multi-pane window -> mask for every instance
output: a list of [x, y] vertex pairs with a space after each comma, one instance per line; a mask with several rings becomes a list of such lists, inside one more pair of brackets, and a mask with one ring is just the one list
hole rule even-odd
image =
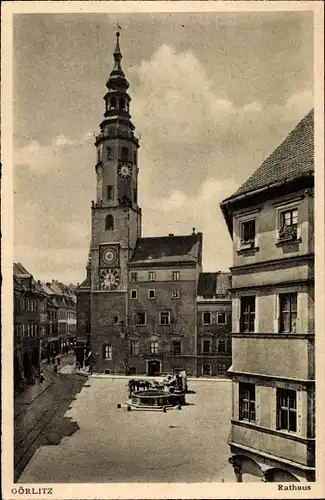
[[217, 352], [220, 353], [225, 353], [226, 351], [226, 340], [223, 338], [221, 338], [217, 340]]
[[255, 296], [247, 296], [241, 298], [241, 332], [254, 332], [255, 328]]
[[178, 271], [173, 271], [173, 281], [179, 281], [180, 279], [180, 272]]
[[150, 344], [150, 353], [153, 354], [158, 354], [159, 350], [159, 346], [158, 341], [151, 341]]
[[297, 312], [297, 293], [290, 293], [286, 294], [279, 294], [280, 316], [280, 332], [296, 332]]
[[130, 341], [130, 354], [134, 355], [138, 355], [139, 348], [139, 344], [138, 341]]
[[205, 354], [210, 354], [211, 352], [211, 340], [203, 340], [202, 343], [202, 353]]
[[170, 311], [160, 311], [160, 325], [169, 325], [170, 323]]
[[137, 290], [131, 290], [130, 293], [131, 299], [137, 299]]
[[297, 412], [296, 391], [292, 390], [282, 389], [277, 389], [277, 428], [283, 430], [295, 432], [297, 431]]
[[112, 358], [112, 346], [109, 344], [105, 344], [104, 347], [104, 359], [106, 359], [111, 360]]
[[226, 313], [224, 312], [218, 312], [217, 315], [217, 323], [220, 324], [225, 324], [226, 322]]
[[211, 374], [211, 364], [207, 363], [204, 363], [202, 366], [202, 374], [208, 376], [212, 375]]
[[109, 200], [113, 199], [113, 186], [111, 185], [107, 185], [107, 199]]
[[150, 281], [154, 281], [156, 278], [156, 273], [154, 272], [149, 272], [149, 279]]
[[148, 292], [148, 298], [151, 299], [155, 299], [156, 295], [155, 294], [155, 289], [149, 289]]
[[177, 299], [180, 298], [180, 293], [178, 289], [174, 289], [173, 291], [172, 289], [172, 297], [173, 299]]
[[256, 406], [255, 393], [255, 385], [246, 383], [239, 383], [239, 420], [256, 421], [256, 411], [255, 404]]
[[288, 239], [292, 240], [297, 238], [297, 234], [298, 212], [298, 208], [294, 208], [290, 209], [284, 211], [280, 213], [280, 220], [279, 239]]
[[137, 312], [136, 315], [136, 324], [139, 325], [145, 325], [146, 323], [146, 314], [143, 312]]
[[131, 279], [131, 282], [136, 282], [138, 277], [138, 276], [137, 272], [131, 272], [131, 277], [130, 275]]
[[172, 354], [175, 355], [181, 355], [181, 341], [173, 341], [172, 346]]
[[203, 312], [202, 315], [202, 323], [205, 325], [210, 324], [212, 323], [211, 318], [212, 320], [211, 312]]
[[222, 363], [218, 363], [217, 366], [217, 374], [220, 375], [225, 375], [227, 371], [227, 365]]
[[244, 246], [251, 246], [253, 247], [255, 243], [256, 230], [255, 225], [255, 219], [251, 219], [253, 220], [246, 221], [241, 223], [241, 245]]

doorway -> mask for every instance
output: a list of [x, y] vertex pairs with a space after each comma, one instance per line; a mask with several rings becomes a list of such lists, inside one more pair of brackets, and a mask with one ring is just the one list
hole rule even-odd
[[152, 360], [148, 361], [148, 375], [151, 376], [157, 376], [160, 372], [160, 361], [156, 360]]

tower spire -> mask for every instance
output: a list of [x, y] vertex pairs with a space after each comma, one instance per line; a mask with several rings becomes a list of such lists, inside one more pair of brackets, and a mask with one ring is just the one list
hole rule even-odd
[[119, 40], [120, 36], [120, 32], [118, 30], [116, 33], [116, 46], [113, 54], [114, 58], [114, 67], [106, 84], [108, 89], [119, 90], [127, 90], [129, 84], [126, 78], [121, 66], [122, 54], [120, 48]]

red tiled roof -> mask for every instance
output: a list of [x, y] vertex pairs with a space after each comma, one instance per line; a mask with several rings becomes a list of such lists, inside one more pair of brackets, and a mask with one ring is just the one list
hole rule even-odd
[[279, 182], [296, 178], [308, 173], [314, 170], [314, 112], [312, 109], [300, 122], [286, 138], [262, 164], [230, 198]]

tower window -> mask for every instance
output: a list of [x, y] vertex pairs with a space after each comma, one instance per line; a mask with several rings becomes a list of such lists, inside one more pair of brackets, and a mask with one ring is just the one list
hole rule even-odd
[[112, 200], [113, 198], [113, 187], [112, 185], [108, 185], [107, 188], [107, 198], [108, 200]]
[[107, 160], [108, 160], [112, 159], [112, 149], [111, 147], [107, 147]]
[[114, 96], [112, 99], [111, 97], [110, 104], [110, 109], [112, 108], [116, 108], [116, 99]]
[[112, 215], [110, 214], [106, 216], [105, 223], [105, 229], [106, 231], [110, 230], [114, 230], [114, 219]]
[[127, 160], [129, 156], [129, 149], [127, 147], [123, 146], [121, 149], [121, 157], [123, 160]]
[[124, 98], [120, 98], [119, 103], [119, 108], [120, 110], [124, 110], [125, 106], [125, 102]]

